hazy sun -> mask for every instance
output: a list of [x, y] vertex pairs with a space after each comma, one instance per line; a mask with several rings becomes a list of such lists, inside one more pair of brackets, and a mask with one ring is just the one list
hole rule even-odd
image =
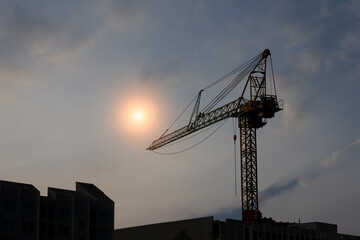
[[133, 114], [133, 119], [135, 122], [140, 123], [144, 121], [145, 120], [144, 111], [142, 110], [135, 110]]
[[154, 107], [150, 104], [149, 100], [144, 98], [145, 97], [140, 98], [136, 98], [131, 99], [131, 98], [127, 101], [121, 109], [120, 116], [121, 116], [122, 128], [126, 128], [126, 130], [133, 132], [131, 133], [138, 132], [144, 132], [148, 130], [148, 128], [152, 127], [154, 115]]
[[129, 93], [120, 97], [116, 101], [114, 114], [114, 118], [115, 122], [113, 122], [121, 133], [130, 134], [129, 136], [140, 136], [144, 137], [144, 134], [150, 134], [150, 132], [153, 132], [159, 122], [158, 115], [159, 117], [159, 103], [154, 96], [148, 93], [141, 92], [130, 94], [131, 90]]

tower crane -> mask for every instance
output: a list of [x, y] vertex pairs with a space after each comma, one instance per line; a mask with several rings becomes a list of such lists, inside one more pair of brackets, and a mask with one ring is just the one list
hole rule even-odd
[[[280, 111], [283, 107], [282, 100], [277, 98], [274, 76], [272, 66], [271, 55], [269, 49], [265, 49], [264, 51], [243, 65], [216, 81], [213, 85], [224, 78], [234, 74], [242, 70], [228, 86], [218, 95], [200, 112], [199, 109], [201, 95], [204, 89], [199, 92], [196, 99], [189, 123], [189, 124], [181, 128], [170, 133], [165, 132], [162, 136], [151, 143], [147, 150], [154, 150], [171, 143], [228, 118], [236, 118], [238, 121], [238, 126], [240, 130], [240, 158], [241, 180], [241, 190], [242, 218], [245, 223], [249, 224], [261, 218], [261, 213], [259, 209], [258, 197], [257, 156], [256, 130], [262, 127], [267, 123], [267, 119], [274, 117], [276, 112]], [[215, 109], [213, 108], [244, 78], [248, 76], [240, 97], [222, 106]], [[267, 89], [270, 85], [274, 89], [274, 93], [268, 93]], [[245, 94], [248, 90], [249, 97], [245, 99]], [[266, 70], [270, 67], [270, 71]]]

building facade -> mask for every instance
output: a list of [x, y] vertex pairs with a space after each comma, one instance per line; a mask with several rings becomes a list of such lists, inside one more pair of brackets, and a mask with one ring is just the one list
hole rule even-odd
[[40, 196], [40, 193], [33, 185], [3, 181], [0, 181], [0, 239], [13, 240], [24, 239], [35, 240], [39, 239], [53, 240], [57, 239], [64, 240], [113, 240], [114, 218], [114, 202], [93, 184], [77, 182], [75, 191], [55, 188], [48, 188], [48, 196]]
[[40, 192], [33, 186], [29, 184], [14, 183], [0, 180], [0, 239], [13, 239], [34, 240], [39, 238], [39, 208]]

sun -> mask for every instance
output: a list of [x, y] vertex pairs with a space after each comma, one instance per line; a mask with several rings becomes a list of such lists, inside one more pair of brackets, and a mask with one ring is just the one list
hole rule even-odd
[[135, 110], [133, 114], [133, 120], [138, 123], [141, 123], [145, 120], [145, 116], [144, 111], [140, 109], [141, 110]]
[[127, 122], [126, 126], [128, 129], [132, 129], [132, 131], [141, 131], [143, 132], [148, 126], [149, 128], [149, 122], [151, 119], [151, 113], [152, 111], [150, 107], [141, 99], [137, 99], [132, 102], [128, 103], [127, 110], [122, 113], [125, 122]]
[[144, 137], [150, 135], [156, 131], [161, 121], [159, 119], [161, 106], [161, 101], [159, 101], [157, 97], [147, 92], [135, 92], [130, 91], [126, 94], [122, 94], [119, 98], [115, 98], [113, 108], [111, 108], [111, 115], [113, 129], [117, 132], [123, 134], [127, 136], [136, 137]]

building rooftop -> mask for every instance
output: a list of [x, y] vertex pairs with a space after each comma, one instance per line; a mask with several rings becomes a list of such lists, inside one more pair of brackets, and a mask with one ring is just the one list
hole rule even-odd
[[62, 189], [50, 187], [48, 187], [48, 192], [51, 191], [59, 193], [72, 195], [76, 193], [75, 191], [71, 190]]
[[30, 184], [22, 183], [12, 182], [8, 181], [0, 180], [0, 184], [3, 185], [11, 187], [19, 187], [33, 190], [40, 191], [37, 188]]
[[85, 190], [96, 199], [100, 199], [111, 200], [108, 196], [93, 184], [88, 183], [76, 182], [76, 189], [79, 190], [79, 187], [83, 188]]

